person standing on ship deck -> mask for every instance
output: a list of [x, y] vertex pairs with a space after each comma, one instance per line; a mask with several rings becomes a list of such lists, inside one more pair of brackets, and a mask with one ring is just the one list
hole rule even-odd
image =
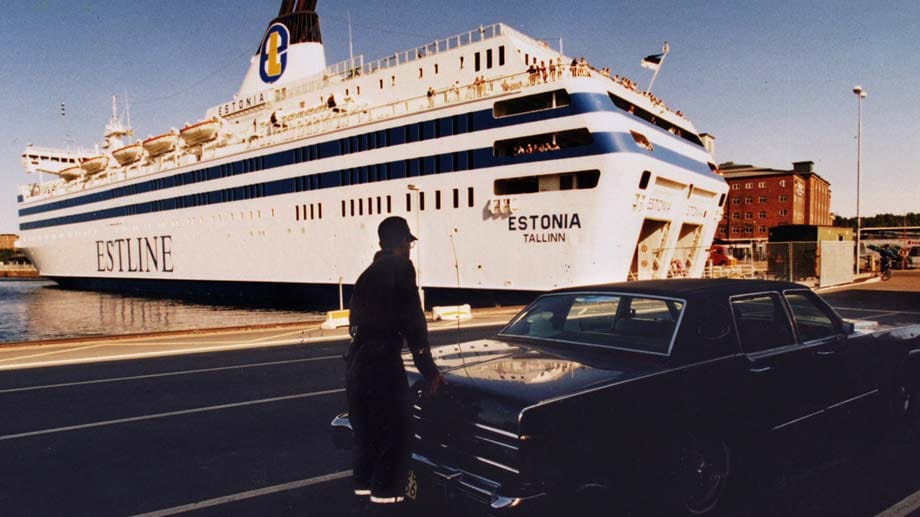
[[428, 340], [427, 324], [418, 293], [415, 270], [409, 258], [412, 243], [418, 239], [411, 234], [406, 219], [394, 216], [383, 219], [378, 228], [380, 250], [375, 254], [373, 262], [356, 280], [350, 303], [350, 330], [352, 342], [346, 355], [346, 392], [350, 419], [354, 430], [353, 473], [356, 496], [371, 495], [370, 511], [375, 512], [387, 503], [397, 503], [403, 500], [406, 480], [406, 466], [409, 456], [409, 413], [410, 393], [401, 352], [405, 341], [408, 345], [415, 364], [427, 383], [426, 393], [431, 396], [444, 381], [433, 360]]

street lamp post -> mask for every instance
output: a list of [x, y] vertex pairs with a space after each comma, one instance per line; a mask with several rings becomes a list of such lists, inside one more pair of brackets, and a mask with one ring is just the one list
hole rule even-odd
[[[417, 281], [421, 306], [423, 311], [425, 310], [425, 299], [421, 281], [421, 261], [420, 242], [416, 242], [416, 257], [417, 263], [416, 265]], [[420, 241], [420, 222], [421, 200], [421, 195], [420, 188], [414, 184], [409, 184], [407, 187], [409, 191], [416, 192], [418, 193], [416, 197], [416, 233]]]
[[852, 91], [857, 97], [858, 110], [857, 139], [857, 171], [856, 194], [856, 212], [857, 224], [856, 247], [856, 274], [860, 274], [861, 246], [861, 228], [860, 205], [861, 164], [861, 108], [862, 100], [867, 97], [867, 92], [859, 85], [855, 85]]

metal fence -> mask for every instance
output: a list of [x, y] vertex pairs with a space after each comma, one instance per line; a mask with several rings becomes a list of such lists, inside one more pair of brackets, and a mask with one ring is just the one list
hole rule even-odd
[[799, 242], [766, 243], [765, 247], [744, 250], [743, 256], [735, 257], [734, 263], [715, 267], [710, 261], [702, 273], [705, 278], [752, 278], [790, 281], [814, 287], [842, 284], [851, 281], [854, 276], [854, 243], [845, 241], [807, 241]]

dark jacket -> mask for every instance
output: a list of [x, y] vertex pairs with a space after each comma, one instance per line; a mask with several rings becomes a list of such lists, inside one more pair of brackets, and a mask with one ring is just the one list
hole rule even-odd
[[350, 303], [350, 325], [356, 347], [371, 346], [379, 348], [374, 355], [379, 354], [393, 358], [398, 357], [401, 352], [403, 339], [407, 342], [416, 366], [427, 381], [436, 376], [437, 368], [432, 360], [428, 338], [426, 317], [421, 307], [416, 281], [416, 272], [410, 260], [387, 251], [378, 251], [375, 256], [373, 262], [359, 277], [355, 284]]

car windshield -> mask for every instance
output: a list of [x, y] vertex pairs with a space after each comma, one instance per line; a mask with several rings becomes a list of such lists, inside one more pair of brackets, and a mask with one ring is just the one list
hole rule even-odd
[[620, 293], [563, 293], [546, 295], [539, 298], [504, 329], [501, 334], [596, 346], [602, 346], [665, 355], [669, 354], [675, 333], [683, 312], [684, 302], [679, 300]]

